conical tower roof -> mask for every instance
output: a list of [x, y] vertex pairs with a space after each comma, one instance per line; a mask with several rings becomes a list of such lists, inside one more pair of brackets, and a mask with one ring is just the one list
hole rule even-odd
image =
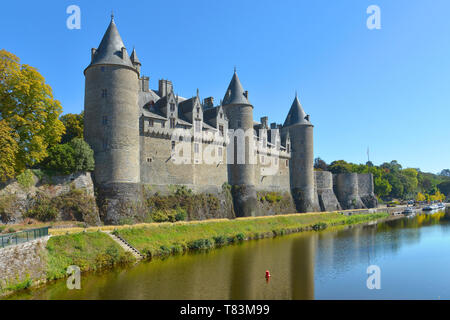
[[229, 85], [224, 97], [223, 101], [223, 105], [239, 104], [244, 105], [251, 105], [247, 98], [244, 94], [244, 90], [237, 75], [236, 70], [235, 70], [232, 78]]
[[130, 58], [133, 63], [137, 64], [141, 64], [137, 56], [137, 54], [135, 49], [134, 47], [131, 55]]
[[111, 21], [103, 37], [99, 46], [95, 53], [90, 66], [98, 64], [104, 64], [123, 65], [133, 67], [130, 59], [128, 56], [122, 57], [122, 48], [125, 47], [112, 16]]
[[289, 112], [287, 116], [283, 126], [286, 127], [294, 125], [302, 124], [307, 125], [311, 125], [309, 118], [304, 111], [298, 99], [297, 95], [296, 95]]

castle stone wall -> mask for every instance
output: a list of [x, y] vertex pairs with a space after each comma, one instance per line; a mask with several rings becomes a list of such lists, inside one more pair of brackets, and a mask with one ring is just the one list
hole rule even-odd
[[[286, 192], [290, 192], [289, 162], [286, 166], [286, 161], [287, 159], [282, 158], [268, 157], [263, 165], [259, 160], [255, 168], [255, 186], [257, 191], [267, 191]], [[261, 159], [260, 155], [258, 160]]]
[[367, 208], [376, 208], [378, 204], [378, 201], [375, 195], [374, 190], [374, 186], [373, 175], [371, 174], [358, 174], [358, 189], [359, 195], [362, 201]]
[[333, 188], [333, 178], [331, 172], [323, 171], [315, 171], [315, 180], [318, 198], [319, 204], [322, 211], [331, 211], [340, 210], [341, 207], [334, 193]]
[[333, 185], [335, 193], [343, 210], [352, 209], [361, 209], [366, 207], [361, 200], [359, 195], [358, 184], [358, 173], [343, 173], [334, 175], [333, 176]]

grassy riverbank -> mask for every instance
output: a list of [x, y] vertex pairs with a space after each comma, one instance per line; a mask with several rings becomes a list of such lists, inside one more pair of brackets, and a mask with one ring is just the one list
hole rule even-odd
[[332, 226], [357, 224], [389, 217], [389, 213], [356, 214], [349, 216], [335, 212], [331, 213], [296, 214], [260, 217], [242, 218], [231, 220], [224, 219], [169, 223], [155, 223], [130, 226], [108, 226], [85, 229], [79, 228], [64, 229], [54, 233], [47, 243], [44, 255], [45, 262], [40, 269], [47, 279], [32, 279], [28, 277], [24, 280], [17, 278], [13, 285], [7, 288], [0, 286], [0, 296], [23, 289], [21, 282], [26, 281], [27, 287], [35, 284], [66, 277], [67, 266], [74, 265], [79, 266], [82, 272], [105, 270], [134, 262], [135, 258], [103, 231], [112, 231], [122, 237], [148, 258], [158, 257], [190, 251], [209, 249], [247, 240], [266, 238], [297, 232], [309, 230], [322, 230]]
[[130, 228], [122, 228], [114, 231], [148, 258], [180, 253], [188, 251], [203, 250], [226, 245], [245, 240], [266, 238], [307, 230], [321, 230], [331, 226], [356, 224], [388, 217], [389, 213], [381, 213], [354, 215], [348, 216], [338, 213], [321, 213], [317, 214], [299, 214], [250, 218], [244, 218], [232, 220], [221, 220], [184, 223], [180, 222], [172, 224], [168, 223]]
[[96, 271], [111, 268], [117, 265], [127, 264], [136, 260], [129, 252], [125, 252], [121, 247], [106, 234], [102, 232], [82, 232], [84, 233], [71, 234], [59, 236], [51, 237], [47, 244], [48, 259], [47, 280], [51, 280], [66, 277], [67, 266], [74, 265], [80, 267], [81, 272]]

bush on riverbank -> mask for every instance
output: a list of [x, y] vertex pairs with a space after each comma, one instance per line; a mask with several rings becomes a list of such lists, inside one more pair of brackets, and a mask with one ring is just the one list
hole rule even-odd
[[51, 237], [47, 243], [48, 257], [48, 262], [47, 279], [51, 280], [65, 277], [66, 273], [67, 267], [71, 265], [76, 265], [80, 268], [82, 272], [89, 271], [97, 271], [119, 265], [127, 264], [132, 262], [136, 259], [130, 253], [125, 251], [109, 236], [102, 232], [88, 232]]
[[233, 220], [220, 220], [192, 223], [179, 223], [171, 224], [167, 223], [142, 227], [127, 228], [116, 230], [118, 234], [148, 258], [182, 252], [208, 249], [248, 239], [258, 239], [306, 230], [321, 230], [334, 225], [354, 224], [387, 217], [387, 213], [364, 214], [348, 216], [338, 213], [324, 213], [320, 214], [302, 214], [253, 218], [244, 218]]

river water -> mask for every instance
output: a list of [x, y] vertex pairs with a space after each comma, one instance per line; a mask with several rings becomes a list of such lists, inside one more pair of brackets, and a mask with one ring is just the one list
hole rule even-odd
[[[189, 254], [141, 263], [131, 267], [101, 274], [82, 275], [81, 290], [68, 290], [64, 279], [41, 288], [21, 293], [11, 298], [18, 299], [450, 299], [450, 211], [446, 212], [421, 213], [415, 216], [369, 225], [340, 228], [318, 232], [306, 232], [272, 239], [256, 240], [203, 253]], [[366, 283], [368, 278], [367, 268], [373, 264], [379, 267], [381, 288], [369, 290]], [[268, 282], [265, 278], [266, 269], [272, 274]]]

